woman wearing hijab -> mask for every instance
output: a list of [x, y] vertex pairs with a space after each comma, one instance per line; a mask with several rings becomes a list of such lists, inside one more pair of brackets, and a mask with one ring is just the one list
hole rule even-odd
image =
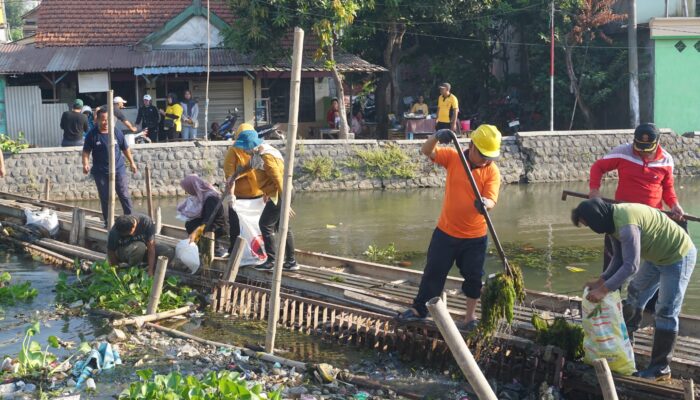
[[[226, 233], [224, 215], [222, 207], [218, 207], [221, 199], [220, 194], [213, 186], [196, 175], [190, 175], [181, 180], [181, 186], [189, 196], [186, 200], [179, 204], [177, 208], [178, 213], [186, 218], [185, 228], [191, 241], [196, 240], [197, 228], [208, 222], [214, 212], [216, 212], [215, 216], [211, 225], [205, 229], [205, 232], [214, 232], [217, 238], [223, 237]], [[225, 257], [227, 253], [226, 249], [218, 243], [214, 253], [218, 257]]]
[[[576, 226], [583, 225], [600, 234], [608, 234], [612, 237], [613, 255], [607, 268], [599, 278], [585, 284], [590, 289], [587, 299], [592, 302], [600, 302], [609, 291], [618, 290], [628, 278], [633, 277], [628, 287], [623, 313], [631, 341], [640, 324], [644, 307], [658, 289], [659, 293], [655, 311], [655, 331], [650, 363], [647, 369], [639, 371], [634, 375], [649, 379], [666, 380], [671, 378], [670, 363], [678, 332], [679, 316], [685, 292], [696, 262], [697, 251], [689, 235], [676, 223], [657, 209], [641, 204], [610, 204], [596, 198], [581, 203], [572, 212], [572, 221]], [[640, 265], [640, 259], [646, 260]]]

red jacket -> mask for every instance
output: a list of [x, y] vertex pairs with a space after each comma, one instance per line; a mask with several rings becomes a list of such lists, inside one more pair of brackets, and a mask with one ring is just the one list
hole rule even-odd
[[616, 147], [601, 159], [596, 161], [592, 166], [590, 172], [590, 181], [589, 186], [591, 190], [600, 188], [602, 176], [606, 173], [614, 170], [618, 171], [619, 180], [614, 200], [645, 204], [649, 206], [661, 209], [663, 208], [662, 199], [670, 208], [678, 202], [674, 189], [673, 167], [674, 165], [672, 156], [660, 146], [657, 149], [655, 157], [651, 162], [645, 162], [637, 153], [630, 144], [624, 144]]

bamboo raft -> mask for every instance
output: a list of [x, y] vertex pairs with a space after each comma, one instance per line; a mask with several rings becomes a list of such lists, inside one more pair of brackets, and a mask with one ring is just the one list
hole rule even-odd
[[[417, 360], [443, 368], [452, 358], [435, 325], [431, 321], [398, 326], [393, 319], [394, 313], [409, 306], [416, 293], [422, 272], [312, 252], [296, 250], [296, 255], [301, 267], [300, 271], [284, 272], [280, 324], [287, 328], [335, 342], [386, 351], [397, 351], [406, 359]], [[516, 306], [514, 327], [510, 334], [498, 334], [494, 349], [497, 355], [486, 360], [485, 369], [488, 375], [505, 381], [516, 379], [525, 385], [544, 380], [553, 385], [596, 394], [601, 393], [591, 367], [587, 372], [566, 362], [560, 349], [549, 346], [543, 347], [533, 343], [534, 329], [529, 322], [534, 311], [548, 311], [552, 317], [566, 314], [571, 321], [580, 322], [580, 298], [528, 290], [525, 306]], [[12, 243], [51, 262], [67, 266], [74, 264], [74, 259], [97, 261], [104, 259], [107, 235], [99, 212], [55, 202], [33, 199], [0, 191], [0, 218], [21, 223], [25, 208], [49, 208], [57, 211], [62, 238], [66, 237], [68, 242], [50, 239], [41, 239], [29, 244], [8, 237]], [[268, 307], [270, 274], [250, 268], [240, 268], [236, 283], [221, 279], [229, 259], [214, 258], [210, 269], [198, 277], [175, 272], [184, 282], [212, 290], [212, 311], [242, 318], [265, 320]], [[672, 364], [674, 376], [698, 381], [700, 377], [700, 340], [694, 338], [700, 330], [700, 318], [684, 315], [681, 319], [681, 331]], [[660, 384], [635, 378], [615, 376], [615, 384], [626, 398], [686, 399], [682, 383]], [[458, 295], [462, 279], [449, 277], [445, 287], [449, 312], [456, 318], [464, 316], [464, 301]], [[638, 362], [645, 364], [650, 354], [653, 331], [646, 329], [635, 335], [635, 350]], [[173, 247], [187, 235], [183, 228], [163, 224], [156, 241]]]

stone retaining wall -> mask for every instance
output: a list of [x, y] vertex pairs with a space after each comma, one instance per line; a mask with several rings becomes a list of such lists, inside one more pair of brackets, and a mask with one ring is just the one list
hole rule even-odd
[[[444, 172], [418, 154], [423, 141], [327, 140], [305, 140], [298, 142], [296, 153], [295, 185], [297, 190], [314, 191], [430, 187], [441, 187], [444, 183]], [[613, 147], [631, 140], [632, 130], [594, 132], [533, 132], [503, 139], [503, 155], [498, 164], [505, 183], [529, 182], [586, 181], [591, 163]], [[52, 184], [51, 198], [56, 200], [93, 199], [98, 197], [92, 179], [82, 173], [80, 148], [43, 148], [26, 150], [18, 154], [5, 156], [8, 176], [0, 181], [0, 190], [37, 197], [43, 190], [45, 180], [49, 178]], [[134, 158], [140, 171], [132, 177], [130, 184], [132, 197], [145, 197], [145, 167], [148, 163], [152, 169], [153, 193], [157, 196], [183, 195], [178, 182], [187, 174], [196, 173], [213, 182], [223, 182], [222, 164], [230, 143], [222, 142], [137, 145], [133, 147]], [[673, 154], [676, 162], [676, 176], [700, 176], [700, 139], [683, 138], [672, 134], [662, 135], [662, 145]], [[392, 176], [378, 177], [383, 171], [366, 167], [359, 156], [372, 153], [376, 156], [400, 155], [408, 161], [401, 177]], [[308, 172], [309, 166], [325, 163], [330, 168], [330, 175]], [[284, 153], [284, 142], [270, 142]]]

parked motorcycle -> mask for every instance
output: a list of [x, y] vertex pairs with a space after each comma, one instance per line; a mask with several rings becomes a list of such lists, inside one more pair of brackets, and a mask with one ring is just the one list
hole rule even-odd
[[[229, 110], [227, 117], [222, 124], [213, 123], [211, 129], [209, 138], [212, 140], [233, 140], [235, 133], [235, 127], [239, 117], [239, 109], [235, 107], [233, 113]], [[279, 129], [279, 124], [267, 124], [263, 125], [259, 125], [256, 129], [259, 137], [268, 140], [283, 140], [285, 137], [281, 129]]]

